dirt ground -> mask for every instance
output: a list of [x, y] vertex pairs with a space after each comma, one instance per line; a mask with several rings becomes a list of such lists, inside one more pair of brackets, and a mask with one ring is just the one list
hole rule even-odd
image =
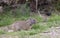
[[37, 34], [33, 35], [29, 36], [31, 35], [24, 36], [22, 36], [14, 35], [15, 36], [9, 35], [0, 35], [0, 38], [60, 38], [60, 27], [53, 27], [48, 30], [42, 33]]

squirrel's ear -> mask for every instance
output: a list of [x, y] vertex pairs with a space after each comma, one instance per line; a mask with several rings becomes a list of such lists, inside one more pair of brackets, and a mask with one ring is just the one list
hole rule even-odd
[[29, 19], [25, 21], [27, 22], [26, 23], [30, 22], [30, 19]]

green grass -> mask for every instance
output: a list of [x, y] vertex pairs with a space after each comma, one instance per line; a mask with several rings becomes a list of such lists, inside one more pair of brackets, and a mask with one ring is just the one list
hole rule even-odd
[[[24, 31], [20, 31], [9, 33], [8, 32], [5, 34], [9, 35], [7, 34], [12, 35], [17, 35], [15, 34], [20, 35], [34, 35], [44, 31], [53, 26], [59, 26], [60, 22], [60, 16], [54, 15], [53, 14], [47, 22], [42, 22], [42, 21], [41, 17], [37, 15], [38, 16], [35, 15], [31, 18], [35, 18], [38, 22], [39, 23], [34, 24], [31, 30], [26, 31], [22, 30]], [[5, 26], [11, 24], [15, 21], [20, 20], [25, 20], [29, 18], [30, 17], [25, 16], [19, 17], [20, 18], [16, 17], [15, 18], [8, 16], [3, 16], [3, 18], [0, 22], [0, 26]], [[0, 34], [4, 34], [4, 32], [0, 31]]]
[[[23, 7], [22, 5], [20, 9], [17, 8], [15, 14], [14, 14], [10, 11], [9, 10], [6, 14], [0, 15], [0, 20], [1, 18], [0, 23], [0, 28], [2, 26], [6, 26], [11, 24], [16, 21], [21, 20], [25, 20], [29, 18], [30, 17], [35, 18], [36, 19], [38, 23], [34, 24], [31, 30], [25, 31], [25, 30], [14, 32], [8, 33], [7, 31], [6, 34], [4, 31], [0, 31], [0, 34], [4, 34], [4, 33], [7, 35], [34, 35], [44, 31], [53, 26], [59, 26], [60, 24], [60, 16], [55, 14], [52, 14], [52, 15], [48, 20], [47, 22], [41, 22], [43, 21], [41, 17], [40, 16], [35, 14], [34, 16], [34, 13], [31, 17], [29, 14], [30, 14], [30, 11], [28, 7], [27, 9], [25, 4]], [[25, 6], [25, 7], [24, 8], [24, 6]], [[23, 12], [23, 10], [24, 10], [24, 11]]]

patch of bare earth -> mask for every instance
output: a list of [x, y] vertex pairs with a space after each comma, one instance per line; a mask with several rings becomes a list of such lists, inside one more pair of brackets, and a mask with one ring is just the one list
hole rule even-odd
[[53, 27], [44, 32], [37, 34], [29, 36], [31, 35], [24, 36], [14, 35], [13, 36], [11, 35], [0, 35], [0, 38], [60, 38], [60, 27]]

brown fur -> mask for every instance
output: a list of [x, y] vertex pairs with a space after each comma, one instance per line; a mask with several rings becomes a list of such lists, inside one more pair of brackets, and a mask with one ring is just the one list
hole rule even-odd
[[25, 21], [18, 21], [14, 22], [11, 26], [10, 24], [8, 28], [9, 28], [9, 30], [17, 31], [24, 30], [28, 30], [32, 28], [32, 24], [35, 24], [36, 22], [36, 20], [34, 19], [29, 19]]
[[28, 30], [32, 28], [32, 25], [36, 23], [36, 20], [31, 18], [25, 21], [17, 21], [12, 24], [8, 26], [0, 27], [0, 31], [1, 30], [9, 32], [14, 32], [22, 30]]

